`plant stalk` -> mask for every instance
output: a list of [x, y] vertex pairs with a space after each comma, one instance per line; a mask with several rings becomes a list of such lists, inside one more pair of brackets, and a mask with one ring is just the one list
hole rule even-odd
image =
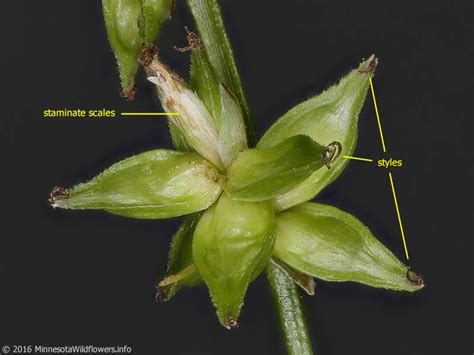
[[281, 328], [283, 332], [285, 343], [287, 350], [290, 355], [309, 355], [313, 354], [311, 342], [309, 335], [299, 294], [296, 285], [283, 269], [274, 263], [270, 263], [266, 273], [267, 278], [269, 282], [273, 297], [275, 306], [279, 315]]
[[[244, 115], [247, 131], [248, 142], [251, 147], [256, 144], [256, 138], [253, 121], [250, 115], [250, 111], [246, 100], [229, 40], [224, 25], [220, 8], [217, 0], [187, 0], [187, 4], [194, 18], [200, 36], [204, 43], [204, 48], [215, 71], [219, 78], [236, 96]], [[283, 332], [287, 349], [290, 355], [313, 355], [310, 339], [304, 318], [304, 314], [296, 286], [283, 270], [271, 262], [266, 273], [274, 299], [276, 308], [279, 315], [281, 328]]]
[[217, 0], [187, 0], [187, 4], [194, 18], [200, 37], [203, 42], [210, 61], [220, 81], [226, 85], [236, 97], [242, 111], [244, 118], [249, 146], [252, 147], [256, 144], [256, 135], [253, 121], [251, 117], [249, 108], [246, 100], [228, 36], [225, 28], [220, 8]]

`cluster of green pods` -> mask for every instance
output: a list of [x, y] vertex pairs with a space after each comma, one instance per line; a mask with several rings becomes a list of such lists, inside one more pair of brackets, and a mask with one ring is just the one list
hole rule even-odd
[[172, 0], [102, 0], [103, 13], [109, 42], [114, 52], [117, 62], [122, 89], [123, 96], [129, 99], [133, 99], [136, 73], [139, 67], [138, 60], [141, 46], [145, 43], [152, 43], [157, 39], [161, 25], [170, 16], [172, 4]]
[[[255, 148], [249, 147], [244, 116], [234, 93], [220, 81], [201, 45], [193, 45], [192, 50], [192, 67], [189, 85], [161, 62], [156, 54], [142, 61], [164, 109], [174, 114], [169, 116], [169, 125], [177, 150], [158, 149], [135, 155], [115, 164], [91, 180], [69, 189], [54, 188], [50, 198], [52, 206], [67, 209], [96, 209], [131, 218], [157, 219], [188, 215], [173, 239], [169, 259], [168, 274], [157, 286], [161, 300], [168, 300], [182, 287], [206, 283], [220, 323], [229, 329], [236, 326], [248, 286], [273, 260], [297, 282], [314, 278], [330, 281], [352, 281], [375, 287], [404, 291], [415, 291], [424, 286], [422, 280], [385, 248], [357, 218], [334, 207], [308, 202], [339, 175], [347, 163], [340, 155], [351, 155], [355, 149], [358, 119], [377, 60], [373, 55], [327, 90], [289, 110], [262, 136]], [[124, 91], [132, 88], [141, 44], [154, 41], [159, 25], [169, 14], [170, 2], [164, 1], [103, 0], [104, 12], [110, 42], [117, 56]]]

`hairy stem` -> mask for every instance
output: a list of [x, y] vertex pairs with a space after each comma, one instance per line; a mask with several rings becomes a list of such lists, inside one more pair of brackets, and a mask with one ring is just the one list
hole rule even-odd
[[[234, 94], [237, 98], [244, 116], [246, 125], [249, 145], [253, 147], [256, 143], [254, 126], [243, 90], [230, 43], [225, 29], [220, 9], [217, 0], [187, 0], [187, 4], [195, 20], [200, 36], [204, 43], [204, 48], [215, 71], [219, 78]], [[279, 314], [281, 327], [284, 335], [289, 354], [305, 355], [312, 354], [311, 344], [304, 319], [303, 311], [295, 284], [284, 271], [271, 262], [267, 272], [267, 277], [274, 296], [276, 308]]]

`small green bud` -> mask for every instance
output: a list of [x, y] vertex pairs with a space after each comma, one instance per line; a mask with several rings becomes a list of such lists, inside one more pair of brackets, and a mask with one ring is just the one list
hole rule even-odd
[[259, 275], [269, 262], [274, 244], [275, 218], [272, 206], [269, 202], [252, 203], [232, 200], [227, 195], [223, 194], [215, 205], [204, 213], [196, 228], [192, 247], [194, 263], [199, 273], [208, 287], [220, 321], [222, 325], [228, 328], [233, 328], [237, 326], [237, 321], [248, 285]]
[[133, 99], [134, 91], [135, 76], [139, 66], [138, 61], [140, 49], [143, 42], [148, 43], [153, 43], [158, 35], [160, 25], [169, 17], [171, 6], [171, 0], [102, 0], [103, 12], [108, 38], [117, 60], [123, 95], [129, 99]]
[[155, 41], [159, 34], [160, 27], [169, 17], [171, 12], [172, 4], [173, 0], [139, 0], [141, 7], [141, 15], [138, 22], [140, 28], [140, 32], [143, 42], [149, 44], [155, 42]]
[[374, 287], [413, 292], [421, 289], [424, 285], [422, 279], [401, 262], [373, 236], [369, 229], [353, 216], [334, 207], [312, 203], [305, 203], [278, 214], [276, 239], [273, 257], [279, 259], [300, 272], [328, 281], [349, 281], [361, 283]]
[[229, 195], [236, 199], [250, 201], [258, 201], [271, 199], [292, 189], [307, 179], [316, 171], [325, 165], [329, 168], [331, 163], [337, 158], [341, 149], [339, 143], [334, 142], [325, 147], [314, 141], [310, 137], [303, 135], [295, 135], [272, 147], [252, 149], [240, 152], [227, 171], [227, 180], [224, 188]]
[[[342, 144], [342, 155], [350, 155], [354, 152], [357, 138], [357, 127], [359, 114], [364, 103], [369, 84], [369, 79], [373, 74], [378, 60], [372, 56], [358, 67], [351, 72], [338, 83], [320, 94], [296, 106], [280, 118], [265, 134], [258, 143], [257, 148], [266, 148], [275, 146], [289, 137], [300, 134], [308, 135], [314, 140], [324, 145], [336, 140]], [[329, 170], [320, 169], [305, 181], [294, 189], [276, 198], [275, 206], [278, 211], [286, 209], [311, 199], [330, 183], [342, 172], [348, 161], [340, 158]]]
[[163, 301], [167, 301], [177, 293], [182, 287], [189, 286], [194, 286], [202, 282], [202, 280], [197, 271], [193, 263], [192, 254], [192, 241], [195, 228], [202, 214], [203, 213], [196, 213], [186, 217], [176, 233], [173, 237], [169, 253], [168, 270], [166, 278], [157, 284], [157, 300]]
[[123, 216], [142, 219], [155, 219], [166, 218], [183, 215], [205, 209], [211, 205], [220, 196], [219, 173], [212, 165], [196, 153], [185, 153], [168, 150], [152, 150], [126, 159], [113, 165], [102, 173], [88, 182], [80, 184], [69, 190], [58, 188], [53, 189], [50, 200], [52, 206], [67, 209], [97, 209]]

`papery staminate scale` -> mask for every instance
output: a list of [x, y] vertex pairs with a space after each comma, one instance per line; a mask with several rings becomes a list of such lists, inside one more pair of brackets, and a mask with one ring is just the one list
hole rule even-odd
[[204, 104], [196, 94], [186, 87], [186, 85], [162, 63], [155, 59], [149, 66], [149, 70], [154, 72], [155, 76], [148, 77], [148, 80], [156, 85], [158, 95], [165, 110], [171, 113], [179, 113], [179, 116], [169, 116], [173, 123], [179, 128], [186, 138], [187, 142], [199, 153], [215, 165], [222, 170], [223, 166], [218, 150], [218, 132], [214, 120]]

